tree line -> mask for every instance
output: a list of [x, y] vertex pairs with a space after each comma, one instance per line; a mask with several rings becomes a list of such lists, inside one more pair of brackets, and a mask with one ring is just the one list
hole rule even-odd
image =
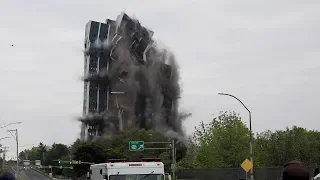
[[[206, 124], [202, 122], [195, 129], [195, 131], [189, 139], [188, 149], [186, 155], [179, 163], [179, 167], [184, 168], [230, 168], [239, 167], [243, 161], [247, 158], [249, 159], [249, 153], [250, 131], [239, 115], [234, 112], [222, 112], [219, 116], [214, 118], [210, 123]], [[274, 131], [268, 130], [264, 132], [253, 134], [253, 160], [254, 167], [275, 167], [282, 166], [289, 161], [294, 160], [299, 160], [309, 165], [315, 165], [320, 163], [320, 131], [308, 130], [301, 127], [294, 126], [291, 128], [287, 128], [284, 130], [278, 130]]]
[[[245, 158], [249, 158], [249, 149], [250, 131], [239, 115], [234, 112], [224, 112], [207, 124], [202, 122], [195, 128], [195, 132], [189, 138], [187, 146], [177, 140], [177, 153], [176, 158], [178, 168], [238, 168]], [[139, 160], [144, 157], [160, 157], [166, 166], [166, 171], [170, 171], [171, 157], [171, 150], [147, 150], [140, 152], [130, 152], [128, 148], [128, 142], [134, 140], [141, 140], [147, 142], [166, 142], [171, 140], [162, 133], [154, 130], [134, 129], [129, 129], [109, 138], [100, 139], [93, 141], [83, 142], [78, 139], [71, 145], [56, 143], [50, 146], [41, 143], [36, 147], [25, 150], [19, 154], [20, 159], [41, 160], [42, 165], [58, 166], [58, 159], [62, 161], [79, 160], [83, 162], [102, 163], [107, 161], [107, 159], [126, 159], [129, 161], [134, 161]], [[313, 165], [320, 162], [320, 132], [299, 127], [294, 126], [285, 130], [267, 131], [260, 133], [253, 134], [253, 153], [254, 167], [271, 167], [280, 166], [293, 159], [302, 161], [307, 164]], [[60, 174], [66, 176], [83, 176], [89, 169], [89, 165], [84, 164], [72, 165], [74, 169], [53, 169], [53, 174]], [[169, 147], [165, 144], [146, 144], [145, 147]], [[69, 163], [62, 164], [62, 166], [70, 166]]]
[[[139, 161], [143, 158], [161, 158], [166, 165], [166, 170], [169, 171], [168, 167], [170, 167], [171, 159], [171, 150], [147, 150], [134, 152], [130, 151], [128, 145], [129, 141], [133, 141], [158, 142], [169, 142], [172, 138], [165, 137], [163, 133], [154, 130], [134, 129], [128, 129], [120, 133], [109, 138], [100, 139], [84, 142], [78, 139], [72, 145], [67, 145], [59, 143], [55, 143], [50, 146], [40, 142], [38, 146], [27, 149], [19, 153], [19, 157], [22, 161], [27, 159], [31, 161], [40, 160], [43, 166], [59, 166], [59, 165], [66, 167], [72, 166], [73, 170], [68, 168], [62, 169], [56, 168], [52, 169], [54, 175], [63, 175], [67, 177], [72, 177], [76, 176], [79, 177], [85, 174], [89, 171], [89, 164], [83, 164], [69, 165], [71, 160], [94, 163], [103, 163], [110, 159], [125, 159], [129, 161]], [[186, 146], [177, 140], [177, 153], [176, 157], [178, 161], [184, 157], [186, 152]], [[169, 144], [145, 144], [145, 147], [154, 148], [169, 148]], [[48, 172], [52, 170], [44, 169]], [[58, 160], [60, 160], [61, 165], [58, 161]]]

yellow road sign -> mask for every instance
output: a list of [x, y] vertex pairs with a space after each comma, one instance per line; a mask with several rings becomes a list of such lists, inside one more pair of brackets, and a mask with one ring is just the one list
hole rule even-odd
[[241, 166], [243, 169], [244, 170], [247, 172], [248, 172], [253, 168], [253, 164], [250, 160], [246, 159], [245, 159], [241, 165]]

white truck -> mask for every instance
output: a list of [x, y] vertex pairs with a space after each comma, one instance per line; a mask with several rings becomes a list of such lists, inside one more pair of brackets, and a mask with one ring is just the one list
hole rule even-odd
[[90, 166], [90, 171], [88, 174], [88, 179], [93, 180], [165, 180], [164, 163], [160, 162], [161, 160], [157, 158], [153, 159], [144, 159], [140, 162], [127, 162], [124, 160], [110, 160], [106, 163], [95, 164]]

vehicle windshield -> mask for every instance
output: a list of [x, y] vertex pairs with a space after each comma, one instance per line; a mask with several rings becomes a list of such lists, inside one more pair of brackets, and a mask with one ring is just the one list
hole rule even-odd
[[139, 179], [148, 180], [164, 180], [164, 175], [162, 174], [128, 174], [124, 175], [111, 175], [109, 176], [109, 180], [141, 180]]

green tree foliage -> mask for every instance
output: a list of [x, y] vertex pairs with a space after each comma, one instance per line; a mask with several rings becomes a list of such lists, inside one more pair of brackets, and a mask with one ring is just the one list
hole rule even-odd
[[32, 159], [31, 160], [35, 159], [39, 159], [40, 157], [39, 151], [38, 147], [31, 147], [33, 148], [29, 149], [23, 151], [19, 153], [19, 158], [23, 160], [30, 159], [28, 160]]
[[[97, 139], [99, 140], [88, 142], [82, 142], [78, 139], [71, 147], [71, 151], [73, 155], [73, 159], [78, 160], [89, 162], [100, 163], [107, 162], [108, 159], [126, 159], [129, 161], [139, 161], [143, 158], [151, 158], [160, 157], [165, 164], [167, 165], [166, 168], [170, 167], [172, 154], [170, 149], [166, 150], [147, 150], [134, 152], [130, 152], [128, 146], [129, 141], [161, 142], [168, 142], [172, 139], [165, 137], [161, 132], [150, 130], [138, 129], [132, 128], [134, 129], [127, 129], [120, 133], [109, 138]], [[79, 177], [83, 175], [89, 171], [89, 165], [75, 165], [74, 172]], [[177, 158], [178, 160], [182, 159], [186, 151], [186, 147], [181, 143], [177, 143]], [[168, 144], [145, 144], [145, 148], [170, 148]]]
[[[153, 130], [149, 130], [132, 128], [133, 129], [128, 129], [116, 135], [109, 139], [104, 139], [98, 142], [104, 144], [105, 144], [107, 149], [109, 149], [111, 155], [115, 158], [124, 158], [130, 161], [138, 161], [142, 158], [157, 158], [155, 157], [161, 158], [163, 162], [166, 166], [166, 171], [169, 171], [170, 164], [172, 163], [172, 154], [170, 149], [166, 150], [161, 149], [159, 150], [148, 150], [133, 152], [129, 151], [128, 146], [129, 141], [142, 141], [146, 142], [145, 148], [170, 148], [170, 144], [146, 143], [149, 142], [169, 142], [173, 139], [163, 136], [165, 135], [161, 132]], [[186, 151], [186, 147], [183, 143], [176, 139], [175, 138], [176, 144], [176, 153], [177, 161], [180, 161], [185, 155]]]
[[284, 130], [278, 130], [274, 132], [268, 131], [262, 133], [258, 133], [255, 141], [255, 151], [257, 155], [257, 159], [261, 162], [260, 166], [280, 166], [293, 159], [298, 160], [311, 165], [320, 162], [320, 132], [315, 131], [311, 131], [304, 128], [293, 126], [291, 129], [287, 128]]
[[[154, 130], [134, 129], [128, 129], [111, 137], [99, 139], [94, 141], [84, 142], [78, 139], [70, 146], [54, 143], [49, 149], [45, 144], [41, 143], [36, 147], [24, 151], [19, 154], [20, 159], [28, 159], [33, 161], [40, 159], [44, 165], [59, 165], [52, 160], [66, 160], [64, 161], [79, 160], [86, 162], [102, 163], [110, 159], [126, 159], [130, 161], [137, 161], [144, 158], [160, 157], [165, 164], [167, 173], [171, 163], [172, 155], [169, 144], [154, 144], [149, 142], [169, 142], [173, 139], [167, 137], [162, 133]], [[216, 168], [239, 167], [243, 160], [249, 157], [249, 147], [250, 131], [236, 112], [224, 112], [207, 124], [202, 122], [196, 127], [195, 131], [188, 141], [188, 149], [180, 142], [176, 144], [177, 150], [176, 156], [179, 168]], [[291, 160], [300, 160], [307, 164], [320, 163], [320, 132], [293, 126], [291, 129], [272, 131], [268, 130], [264, 132], [253, 135], [253, 154], [255, 167], [265, 167], [280, 166]], [[79, 177], [85, 174], [89, 169], [89, 165], [82, 164], [80, 165], [74, 165], [74, 170], [66, 169], [55, 169], [53, 174], [62, 174], [69, 177], [75, 175]], [[128, 145], [128, 141], [146, 141], [145, 148], [169, 148], [166, 150], [147, 150], [135, 152], [129, 152]], [[64, 166], [70, 166], [70, 164], [61, 164]]]
[[[80, 160], [83, 162], [97, 163], [101, 163], [106, 162], [107, 159], [110, 158], [110, 154], [108, 153], [109, 151], [102, 145], [98, 143], [94, 142], [87, 142], [77, 146], [75, 150], [73, 155], [73, 159], [78, 160], [76, 161]], [[74, 171], [77, 177], [78, 176], [79, 177], [84, 174], [88, 172], [90, 168], [89, 169], [90, 165], [86, 164], [82, 164], [78, 165], [74, 165]]]
[[[62, 144], [58, 144], [54, 143], [50, 149], [44, 154], [46, 154], [45, 159], [43, 163], [43, 165], [49, 166], [50, 165], [55, 166], [59, 166], [60, 165], [58, 160], [70, 160], [69, 150], [67, 145]], [[62, 170], [57, 168], [53, 168], [53, 173], [57, 175], [62, 175]]]
[[[249, 142], [250, 132], [239, 116], [233, 112], [225, 112], [207, 124], [201, 122], [199, 126], [196, 127], [195, 131], [189, 141], [188, 150], [186, 156], [178, 164], [180, 168], [208, 168], [239, 167], [239, 166], [245, 158], [249, 158]], [[253, 138], [253, 149], [254, 167], [268, 167], [281, 166], [292, 160], [299, 160], [307, 164], [312, 165], [320, 162], [320, 132], [316, 131], [311, 131], [304, 128], [293, 126], [291, 129], [287, 128], [284, 130], [277, 130], [273, 132], [269, 130], [261, 133], [257, 133]]]
[[185, 154], [185, 157], [178, 161], [177, 166], [179, 168], [192, 168], [196, 167], [196, 163], [198, 151], [197, 144], [194, 143], [192, 138], [189, 138], [188, 143], [188, 148]]
[[195, 133], [193, 134], [192, 145], [191, 149], [188, 153], [197, 153], [195, 157], [193, 165], [196, 167], [208, 168], [229, 167], [239, 167], [243, 160], [249, 156], [249, 140], [250, 132], [241, 119], [235, 112], [226, 112], [221, 114], [217, 117], [212, 120], [209, 124], [204, 124], [202, 121], [196, 129]]
[[19, 153], [19, 158], [23, 160], [26, 160], [27, 159], [32, 161], [37, 160], [41, 160], [41, 162], [43, 162], [43, 158], [46, 151], [46, 146], [41, 142], [40, 141], [39, 146], [35, 147], [30, 148], [32, 149], [27, 149]]
[[[160, 157], [165, 164], [168, 172], [172, 159], [172, 152], [170, 149], [170, 144], [163, 143], [161, 144], [146, 143], [149, 142], [170, 142], [172, 138], [165, 137], [163, 133], [157, 131], [140, 129], [131, 129], [127, 129], [120, 133], [109, 138], [104, 138], [93, 141], [83, 142], [78, 139], [71, 145], [69, 146], [62, 144], [57, 144], [55, 143], [49, 148], [41, 142], [38, 146], [20, 153], [19, 157], [22, 159], [37, 160], [41, 159], [42, 165], [47, 165], [57, 166], [59, 165], [57, 160], [63, 160], [67, 161], [76, 160], [80, 160], [83, 162], [89, 162], [100, 163], [107, 162], [108, 159], [126, 159], [129, 161], [138, 161], [142, 158], [151, 158]], [[75, 175], [79, 177], [85, 174], [89, 169], [89, 165], [85, 164], [81, 164], [79, 165], [74, 165], [74, 170], [66, 169], [61, 170], [59, 169], [53, 169], [53, 174], [58, 175], [62, 174], [69, 177]], [[166, 150], [162, 149], [158, 150], [147, 150], [135, 152], [130, 152], [128, 146], [129, 141], [146, 141], [145, 148], [169, 148]], [[186, 150], [186, 146], [181, 142], [176, 139], [176, 153], [177, 161], [181, 160], [185, 156]], [[69, 164], [59, 164], [63, 166], [69, 166]]]

